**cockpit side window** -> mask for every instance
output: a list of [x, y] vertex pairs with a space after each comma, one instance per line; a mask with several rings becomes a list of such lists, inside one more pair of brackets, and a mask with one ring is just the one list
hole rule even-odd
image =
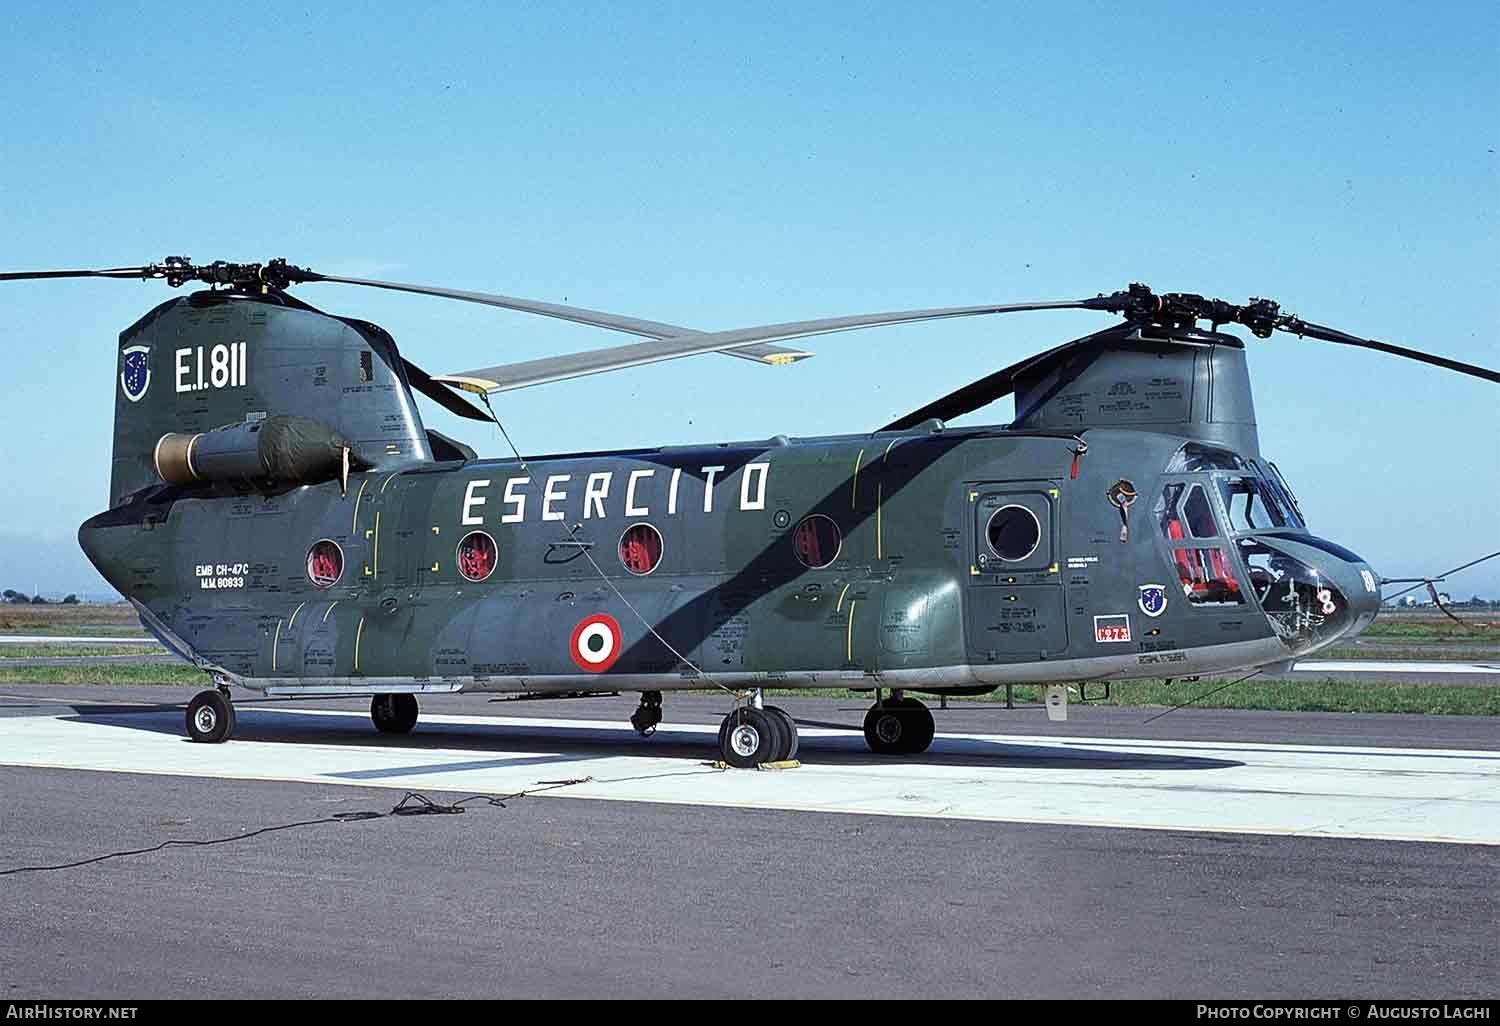
[[1187, 485], [1180, 483], [1169, 483], [1164, 488], [1162, 494], [1157, 501], [1153, 511], [1164, 537], [1171, 541], [1183, 538], [1185, 534], [1178, 508], [1179, 501]]
[[1190, 532], [1194, 538], [1218, 538], [1218, 531], [1215, 524], [1212, 509], [1202, 485], [1193, 485], [1183, 505], [1183, 512]]
[[1211, 539], [1220, 537], [1210, 502], [1202, 484], [1169, 483], [1164, 488], [1154, 510], [1163, 535], [1171, 544], [1188, 538]]
[[1172, 553], [1174, 565], [1185, 596], [1192, 605], [1222, 604], [1240, 604], [1245, 601], [1238, 582], [1234, 575], [1228, 552], [1224, 547], [1207, 548], [1174, 548]]
[[1220, 534], [1207, 493], [1202, 485], [1173, 482], [1166, 485], [1156, 503], [1153, 512], [1170, 549], [1170, 556], [1183, 593], [1190, 603], [1195, 605], [1244, 603], [1244, 599], [1227, 549], [1217, 545], [1203, 546], [1201, 539], [1219, 539]]

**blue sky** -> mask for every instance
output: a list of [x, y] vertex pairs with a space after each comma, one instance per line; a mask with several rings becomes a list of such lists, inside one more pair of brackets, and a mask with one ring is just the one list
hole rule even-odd
[[[1494, 3], [1267, 5], [1222, 12], [1212, 5], [395, 4], [210, 7], [10, 2], [0, 12], [0, 264], [8, 268], [131, 265], [183, 252], [201, 260], [286, 258], [326, 271], [498, 291], [710, 328], [895, 308], [1088, 295], [1138, 281], [1235, 300], [1269, 295], [1307, 319], [1492, 366], [1500, 364], [1500, 10]], [[1263, 447], [1297, 487], [1314, 527], [1398, 577], [1441, 570], [1500, 546], [1500, 434], [1496, 387], [1397, 359], [1279, 336], [1250, 350]], [[815, 339], [817, 359], [783, 370], [710, 356], [501, 396], [498, 411], [526, 453], [868, 429], [1036, 349], [1107, 324], [1099, 315], [1064, 313], [924, 325]], [[77, 524], [106, 504], [116, 333], [170, 293], [162, 284], [75, 282], [2, 286], [0, 421], [9, 487], [0, 491], [0, 584], [56, 590], [101, 590], [72, 539]], [[381, 322], [413, 360], [437, 372], [619, 342], [618, 336], [496, 311], [331, 285], [302, 291], [320, 307]], [[428, 424], [501, 455], [497, 433], [429, 411]], [[1452, 582], [1455, 594], [1500, 594], [1499, 559]], [[1000, 403], [970, 420], [1003, 423], [1012, 411]]]

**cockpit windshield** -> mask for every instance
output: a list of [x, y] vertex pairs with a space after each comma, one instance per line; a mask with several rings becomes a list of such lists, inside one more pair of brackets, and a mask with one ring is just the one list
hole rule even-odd
[[1230, 518], [1231, 529], [1236, 533], [1245, 533], [1288, 526], [1287, 515], [1271, 486], [1262, 479], [1254, 477], [1221, 477], [1218, 482], [1219, 489]]
[[1264, 475], [1266, 482], [1277, 491], [1283, 501], [1283, 506], [1292, 525], [1298, 528], [1305, 528], [1305, 521], [1300, 506], [1295, 495], [1279, 469], [1274, 462], [1267, 461], [1271, 473]]
[[1221, 473], [1215, 474], [1221, 496], [1230, 518], [1229, 531], [1236, 534], [1279, 528], [1305, 531], [1305, 524], [1295, 498], [1274, 463], [1264, 464], [1255, 459], [1247, 459], [1230, 450], [1201, 442], [1186, 442], [1174, 453], [1165, 469], [1167, 474], [1188, 474], [1210, 472], [1230, 472], [1227, 476]]

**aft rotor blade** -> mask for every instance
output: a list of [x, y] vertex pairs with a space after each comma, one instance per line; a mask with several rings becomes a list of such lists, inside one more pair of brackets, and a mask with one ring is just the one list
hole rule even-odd
[[[504, 295], [321, 274], [308, 271], [306, 280], [356, 285], [456, 300], [523, 312], [636, 335], [652, 339], [694, 336], [702, 333], [690, 328], [584, 308], [543, 302]], [[725, 351], [730, 355], [770, 365], [788, 364], [813, 356], [810, 352], [765, 344], [753, 344]]]
[[[1014, 393], [1016, 379], [1033, 367], [1056, 363], [1064, 354], [1089, 349], [1105, 338], [1119, 333], [1120, 328], [1114, 327], [1069, 341], [1038, 354], [1027, 357], [1007, 367], [961, 387], [883, 427], [881, 431], [906, 430], [933, 418], [946, 422], [975, 411], [991, 403]], [[1017, 409], [1017, 419], [1023, 416], [1025, 411]]]
[[450, 386], [433, 380], [431, 375], [407, 359], [403, 357], [403, 364], [411, 388], [430, 399], [446, 410], [462, 418], [487, 423], [491, 422], [491, 417], [457, 395]]
[[145, 279], [153, 276], [151, 267], [121, 268], [6, 272], [0, 272], [0, 281], [36, 280], [92, 277], [125, 279], [138, 278]]
[[933, 418], [946, 422], [979, 409], [1013, 393], [1015, 378], [1019, 372], [1036, 361], [1052, 357], [1080, 343], [1071, 341], [976, 380], [884, 426], [881, 431], [906, 430]]
[[705, 353], [729, 350], [751, 343], [772, 342], [866, 328], [945, 319], [1016, 312], [1097, 307], [1098, 299], [927, 309], [838, 317], [744, 328], [589, 351], [437, 376], [435, 380], [444, 381], [474, 392], [504, 391]]
[[1324, 341], [1350, 345], [1392, 354], [1500, 384], [1500, 372], [1440, 356], [1371, 339], [1361, 338], [1338, 330], [1288, 317], [1285, 322], [1277, 325], [1280, 329], [1300, 335]]

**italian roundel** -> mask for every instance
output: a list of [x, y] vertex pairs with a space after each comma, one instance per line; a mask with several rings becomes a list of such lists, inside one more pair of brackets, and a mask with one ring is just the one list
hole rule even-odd
[[576, 665], [582, 670], [593, 673], [600, 673], [609, 669], [618, 657], [622, 646], [622, 638], [620, 626], [614, 618], [606, 614], [594, 614], [580, 621], [572, 632], [570, 653]]

